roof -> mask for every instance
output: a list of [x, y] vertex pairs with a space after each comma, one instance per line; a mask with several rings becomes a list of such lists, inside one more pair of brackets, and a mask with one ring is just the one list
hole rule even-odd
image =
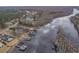
[[14, 38], [12, 36], [8, 35], [3, 35], [1, 38], [2, 40], [6, 41], [10, 41]]

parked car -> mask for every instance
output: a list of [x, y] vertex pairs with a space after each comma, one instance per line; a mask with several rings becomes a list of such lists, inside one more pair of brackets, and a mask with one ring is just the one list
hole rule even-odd
[[21, 39], [28, 41], [32, 40], [31, 39], [31, 37], [24, 37]]
[[23, 45], [19, 47], [19, 50], [24, 51], [28, 48], [27, 47], [26, 45]]
[[28, 35], [31, 36], [31, 37], [36, 35], [36, 31], [31, 31], [31, 33], [30, 31]]
[[27, 45], [24, 44], [24, 42], [20, 42], [20, 43], [16, 45], [16, 49], [17, 48], [19, 49], [17, 50], [24, 51], [27, 49]]

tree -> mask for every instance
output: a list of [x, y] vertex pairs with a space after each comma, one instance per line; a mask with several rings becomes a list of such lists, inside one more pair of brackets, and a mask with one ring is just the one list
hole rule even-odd
[[55, 44], [56, 44], [58, 48], [58, 52], [68, 53], [71, 52], [71, 53], [74, 52], [79, 52], [79, 48], [74, 46], [74, 44], [72, 44], [72, 42], [68, 39], [69, 40], [65, 39], [65, 37], [64, 32], [62, 28], [60, 28], [57, 34], [58, 34], [56, 39]]

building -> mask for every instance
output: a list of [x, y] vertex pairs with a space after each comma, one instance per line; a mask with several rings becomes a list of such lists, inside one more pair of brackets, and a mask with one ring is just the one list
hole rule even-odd
[[9, 42], [13, 40], [14, 37], [9, 35], [4, 34], [3, 36], [2, 34], [1, 40]]

